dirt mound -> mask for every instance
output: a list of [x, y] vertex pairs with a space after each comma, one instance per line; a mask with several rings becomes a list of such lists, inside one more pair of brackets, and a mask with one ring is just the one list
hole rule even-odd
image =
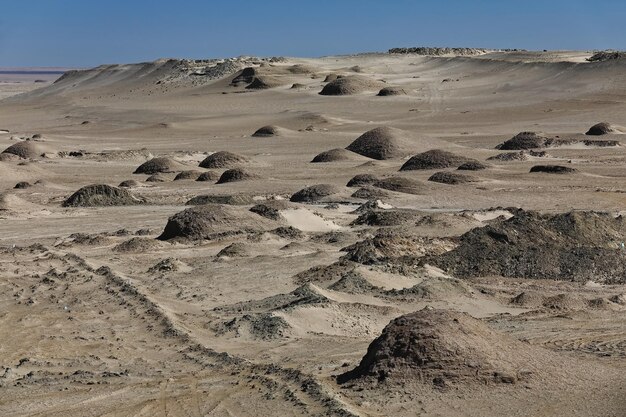
[[252, 173], [242, 168], [234, 168], [226, 171], [221, 175], [216, 184], [222, 184], [226, 183], [243, 181], [261, 178], [256, 174]]
[[121, 243], [113, 248], [113, 252], [124, 253], [143, 253], [155, 250], [160, 247], [159, 242], [154, 239], [150, 238], [140, 237], [134, 237]]
[[232, 168], [240, 165], [249, 162], [249, 159], [243, 156], [239, 155], [226, 151], [220, 151], [210, 155], [201, 162], [200, 162], [199, 166], [203, 168], [211, 169], [226, 168]]
[[299, 240], [304, 238], [305, 236], [304, 232], [292, 226], [282, 226], [270, 231], [273, 234], [284, 239]]
[[554, 279], [583, 282], [589, 280], [601, 283], [626, 283], [626, 253], [619, 248], [626, 234], [626, 221], [622, 216], [614, 217], [607, 213], [584, 211], [552, 215], [520, 210], [508, 220], [500, 219], [492, 221], [489, 225], [472, 229], [460, 237], [458, 246], [449, 252], [437, 256], [424, 259], [422, 263], [427, 263], [437, 266], [455, 276], [463, 278], [470, 277], [497, 276], [517, 278]]
[[322, 199], [325, 197], [338, 193], [340, 190], [336, 186], [328, 184], [319, 184], [304, 188], [297, 192], [291, 196], [290, 201], [295, 202], [314, 202]]
[[251, 195], [243, 194], [235, 194], [233, 195], [202, 195], [194, 197], [187, 201], [184, 205], [199, 205], [214, 204], [237, 205], [246, 205], [253, 204], [254, 200]]
[[250, 209], [250, 211], [263, 217], [273, 220], [280, 220], [282, 217], [279, 211], [292, 208], [291, 204], [283, 200], [270, 200], [257, 204]]
[[508, 140], [496, 146], [496, 149], [505, 150], [524, 150], [548, 147], [549, 139], [545, 134], [533, 132], [521, 132]]
[[162, 175], [158, 174], [153, 174], [144, 181], [149, 182], [166, 182], [170, 180], [166, 177]]
[[528, 160], [532, 157], [537, 157], [541, 158], [545, 157], [549, 157], [548, 153], [544, 151], [539, 151], [527, 150], [529, 151], [509, 152], [501, 153], [497, 155], [487, 158], [488, 161], [492, 160], [499, 161], [524, 161]]
[[589, 135], [591, 135], [596, 136], [619, 132], [619, 130], [611, 125], [610, 123], [606, 122], [601, 122], [597, 124], [596, 124], [589, 128], [589, 130], [584, 134]]
[[378, 92], [377, 96], [392, 96], [405, 95], [407, 94], [405, 90], [399, 87], [384, 87]]
[[15, 155], [21, 158], [25, 159], [29, 159], [41, 157], [46, 151], [44, 147], [39, 143], [35, 141], [28, 140], [24, 140], [16, 143], [10, 146], [1, 152], [4, 154], [8, 154]]
[[394, 209], [384, 210], [378, 210], [369, 210], [363, 213], [351, 223], [351, 225], [386, 226], [397, 226], [409, 223], [414, 223], [420, 218], [420, 214], [413, 210]]
[[335, 148], [321, 153], [317, 155], [312, 159], [311, 163], [321, 163], [341, 161], [346, 161], [355, 160], [359, 158], [355, 153], [345, 149], [341, 148]]
[[457, 169], [459, 170], [474, 171], [483, 170], [488, 168], [488, 165], [478, 161], [472, 161], [461, 164]]
[[219, 174], [213, 171], [208, 171], [200, 174], [196, 179], [196, 181], [205, 182], [209, 181], [209, 182], [218, 180], [220, 176]]
[[363, 186], [372, 184], [379, 180], [378, 179], [378, 178], [371, 174], [357, 174], [351, 179], [349, 181], [346, 186], [349, 187], [361, 187]]
[[344, 77], [345, 76], [340, 74], [334, 73], [333, 73], [326, 75], [326, 76], [323, 82], [328, 83]]
[[182, 171], [175, 176], [174, 181], [185, 180], [194, 180], [194, 181], [198, 179], [202, 173], [202, 172], [194, 170], [184, 170], [186, 171]]
[[254, 137], [269, 137], [276, 136], [280, 134], [280, 129], [278, 126], [272, 125], [266, 125], [256, 130], [252, 135]]
[[159, 173], [169, 173], [183, 170], [184, 166], [178, 162], [170, 158], [166, 157], [156, 157], [145, 162], [138, 167], [134, 172], [134, 174], [150, 174], [148, 175]]
[[370, 344], [366, 354], [356, 368], [338, 377], [338, 382], [343, 383], [351, 380], [364, 378], [375, 379], [381, 382], [388, 380], [398, 382], [413, 380], [441, 387], [457, 383], [515, 383], [532, 377], [535, 372], [541, 372], [541, 352], [506, 335], [495, 332], [483, 322], [465, 313], [434, 309], [425, 309], [393, 319], [384, 329], [381, 335]]
[[433, 149], [413, 156], [409, 160], [404, 163], [400, 169], [400, 171], [417, 170], [438, 169], [452, 167], [457, 167], [468, 162], [475, 162], [472, 159], [441, 150], [437, 149]]
[[125, 188], [134, 188], [140, 186], [140, 184], [138, 181], [131, 179], [129, 180], [125, 180], [121, 182], [118, 186], [118, 187]]
[[389, 196], [389, 194], [383, 190], [375, 187], [369, 186], [359, 188], [350, 196], [354, 198], [365, 199], [369, 200], [371, 199], [384, 198]]
[[536, 308], [541, 307], [544, 301], [545, 297], [537, 292], [527, 292], [525, 291], [512, 298], [509, 303], [521, 307], [530, 308]]
[[373, 184], [372, 182], [372, 186], [386, 190], [409, 194], [419, 194], [423, 192], [424, 186], [421, 182], [409, 178], [403, 177], [388, 177], [377, 180]]
[[63, 207], [82, 207], [105, 206], [117, 206], [142, 204], [146, 203], [145, 199], [135, 197], [128, 191], [124, 189], [111, 186], [104, 184], [96, 184], [82, 187], [63, 202]]
[[17, 183], [16, 184], [13, 188], [16, 189], [26, 189], [31, 187], [33, 185], [26, 181], [21, 181]]
[[441, 171], [434, 174], [428, 178], [428, 181], [446, 184], [455, 185], [475, 182], [479, 181], [476, 178], [468, 175], [453, 172]]
[[247, 211], [230, 206], [212, 204], [208, 204], [189, 208], [170, 217], [163, 232], [157, 239], [161, 240], [180, 239], [196, 240], [211, 239], [230, 234], [239, 234], [248, 231], [264, 230], [270, 227], [271, 222]]
[[341, 95], [351, 95], [379, 89], [384, 85], [382, 82], [373, 80], [360, 76], [346, 76], [334, 80], [325, 85], [319, 94], [332, 96]]
[[353, 141], [346, 149], [356, 153], [373, 159], [382, 160], [405, 156], [409, 154], [411, 148], [407, 133], [399, 129], [383, 126], [371, 130], [366, 132]]
[[242, 84], [250, 84], [254, 79], [258, 72], [257, 68], [251, 67], [246, 67], [239, 72], [231, 81], [231, 85], [236, 86]]
[[617, 60], [626, 58], [626, 52], [620, 51], [601, 51], [594, 54], [590, 57], [585, 60], [592, 62], [602, 62], [606, 61]]
[[241, 242], [235, 242], [222, 249], [216, 256], [218, 258], [222, 258], [226, 257], [228, 258], [245, 257], [249, 255], [248, 246]]
[[277, 87], [283, 84], [278, 78], [270, 76], [255, 76], [250, 84], [245, 87], [246, 89], [257, 90], [269, 89]]
[[579, 171], [574, 168], [557, 165], [538, 165], [531, 167], [529, 173], [542, 173], [561, 174], [574, 173]]

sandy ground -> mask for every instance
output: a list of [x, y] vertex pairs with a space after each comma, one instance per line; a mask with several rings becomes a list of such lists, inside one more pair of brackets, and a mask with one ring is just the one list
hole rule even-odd
[[[461, 282], [433, 268], [392, 269], [380, 264], [354, 266], [371, 285], [390, 291], [429, 285], [429, 297], [394, 297], [332, 286], [337, 274], [304, 282], [301, 272], [335, 263], [345, 254], [341, 249], [375, 234], [378, 226], [350, 225], [359, 216], [352, 211], [365, 201], [350, 196], [357, 189], [345, 186], [354, 175], [401, 176], [422, 182], [419, 195], [391, 192], [381, 198], [387, 206], [412, 210], [433, 221], [404, 224], [399, 228], [435, 242], [436, 250], [447, 250], [454, 237], [509, 213], [501, 208], [518, 207], [550, 213], [578, 210], [624, 211], [626, 200], [626, 146], [596, 147], [578, 144], [546, 149], [548, 156], [508, 162], [485, 160], [502, 152], [494, 146], [524, 130], [584, 141], [587, 128], [602, 121], [626, 127], [626, 62], [585, 63], [585, 52], [549, 52], [544, 54], [497, 53], [471, 57], [430, 57], [386, 54], [287, 60], [263, 66], [279, 85], [268, 90], [248, 90], [228, 85], [235, 75], [204, 81], [201, 76], [169, 77], [173, 70], [155, 64], [104, 67], [51, 83], [3, 79], [0, 91], [0, 149], [38, 133], [46, 157], [0, 161], [0, 340], [0, 416], [268, 416], [272, 415], [441, 416], [626, 416], [626, 309], [623, 305], [594, 309], [577, 306], [556, 311], [514, 306], [508, 300], [530, 286], [548, 295], [571, 293], [588, 299], [626, 294], [626, 286], [485, 277]], [[531, 383], [493, 386], [459, 385], [446, 391], [408, 381], [402, 386], [383, 385], [357, 389], [337, 384], [334, 377], [357, 365], [370, 343], [393, 318], [428, 306], [463, 311], [485, 321], [491, 328], [550, 352], [550, 364], [568, 371], [557, 379], [544, 374]], [[199, 195], [247, 195], [259, 201], [282, 198], [313, 184], [333, 184], [339, 192], [314, 204], [296, 204], [281, 211], [281, 219], [264, 227], [211, 240], [168, 242], [157, 241], [169, 217], [185, 208], [185, 201]], [[480, 181], [453, 186], [426, 181], [436, 170], [397, 172], [409, 156], [380, 161], [364, 158], [326, 163], [309, 163], [320, 152], [346, 146], [367, 130], [388, 125], [412, 133], [412, 154], [438, 148], [489, 163], [489, 169], [469, 173]], [[151, 156], [169, 156], [192, 170], [210, 153], [223, 150], [247, 156], [254, 179], [224, 184], [173, 179], [176, 173], [166, 173], [167, 182], [144, 182], [148, 176], [132, 172]], [[132, 178], [141, 183], [129, 191], [149, 201], [141, 206], [62, 208], [61, 203], [81, 186], [97, 183], [115, 185]], [[406, 95], [379, 98], [375, 90], [347, 96], [319, 96], [329, 73], [361, 76], [405, 89]], [[575, 175], [529, 174], [536, 164], [556, 164], [577, 168]], [[251, 137], [259, 127], [272, 124], [281, 128], [276, 137]], [[291, 226], [304, 232], [296, 237], [269, 231], [278, 226]], [[137, 236], [144, 240], [137, 249], [120, 249], [116, 246]], [[216, 255], [234, 242], [244, 248], [231, 256]], [[20, 180], [34, 184], [26, 189], [12, 189]], [[300, 289], [311, 296], [303, 301], [292, 294]], [[595, 138], [624, 141], [618, 133]], [[307, 71], [286, 71], [296, 63]], [[252, 58], [244, 65], [259, 66]], [[247, 211], [251, 203], [235, 209]]]

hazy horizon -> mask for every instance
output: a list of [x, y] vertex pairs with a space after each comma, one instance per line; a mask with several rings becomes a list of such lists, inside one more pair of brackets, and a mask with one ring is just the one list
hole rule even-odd
[[626, 12], [626, 4], [613, 0], [601, 0], [594, 2], [556, 0], [548, 4], [538, 1], [513, 4], [488, 0], [469, 2], [454, 0], [445, 3], [430, 1], [414, 2], [403, 0], [382, 3], [373, 0], [335, 2], [324, 0], [309, 4], [299, 4], [282, 0], [264, 2], [238, 1], [234, 2], [216, 1], [209, 4], [195, 0], [185, 3], [185, 8], [168, 2], [139, 0], [131, 3], [118, 0], [94, 4], [71, 0], [37, 4], [13, 3], [4, 6], [0, 20], [0, 67], [90, 67], [108, 63], [141, 62], [170, 57], [197, 59], [231, 57], [240, 55], [310, 57], [385, 51], [394, 47], [433, 46], [468, 47], [500, 49], [512, 48], [534, 50], [589, 50], [622, 49], [626, 48], [626, 34], [621, 28]]

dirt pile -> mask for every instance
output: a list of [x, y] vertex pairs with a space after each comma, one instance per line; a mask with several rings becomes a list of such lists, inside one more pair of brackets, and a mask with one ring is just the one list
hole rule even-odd
[[389, 193], [382, 189], [371, 186], [365, 186], [356, 190], [350, 197], [369, 200], [373, 199], [389, 197]]
[[10, 146], [1, 152], [4, 154], [8, 154], [15, 155], [21, 158], [26, 159], [31, 159], [41, 157], [46, 151], [44, 147], [40, 144], [35, 141], [28, 140], [24, 140], [16, 143]]
[[451, 167], [457, 167], [468, 162], [475, 162], [472, 159], [454, 154], [450, 152], [437, 149], [433, 149], [413, 156], [409, 160], [404, 163], [400, 169], [400, 171], [416, 170], [439, 169]]
[[419, 181], [404, 177], [388, 177], [377, 180], [373, 184], [372, 182], [372, 186], [386, 190], [403, 193], [410, 194], [418, 194], [422, 193], [424, 189], [424, 185]]
[[182, 171], [175, 176], [174, 181], [185, 180], [197, 180], [202, 173], [202, 172], [195, 170], [184, 170], [186, 171]]
[[226, 151], [221, 151], [213, 153], [200, 162], [199, 166], [203, 168], [211, 169], [228, 168], [232, 168], [240, 165], [249, 162], [249, 159], [243, 156], [239, 155]]
[[365, 77], [354, 75], [356, 76], [349, 76], [338, 78], [325, 85], [319, 94], [331, 96], [351, 95], [379, 89], [384, 85], [382, 82], [369, 79]]
[[277, 87], [283, 84], [277, 77], [269, 76], [255, 76], [250, 84], [249, 84], [244, 88], [248, 89], [253, 90], [258, 90], [269, 89]]
[[533, 132], [521, 132], [510, 139], [496, 146], [496, 149], [505, 150], [523, 150], [540, 148], [544, 148], [548, 146], [550, 140], [545, 134]]
[[577, 169], [569, 167], [557, 165], [537, 165], [530, 168], [532, 169], [528, 172], [533, 173], [543, 173], [558, 174], [562, 174], [573, 173], [578, 172]]
[[257, 204], [250, 209], [250, 211], [263, 217], [273, 220], [278, 220], [282, 219], [280, 212], [281, 210], [285, 210], [293, 207], [293, 205], [286, 201], [282, 200], [269, 200], [261, 203]]
[[501, 161], [505, 162], [512, 161], [524, 161], [528, 160], [532, 157], [536, 157], [541, 158], [550, 156], [544, 151], [523, 150], [518, 152], [506, 152], [487, 158], [488, 161]]
[[250, 84], [254, 79], [258, 72], [257, 68], [251, 67], [244, 68], [232, 79], [231, 84], [233, 86], [237, 86], [243, 84]]
[[226, 183], [237, 182], [260, 178], [260, 176], [256, 174], [242, 168], [234, 168], [226, 171], [221, 175], [216, 184], [222, 184]]
[[272, 125], [266, 125], [256, 130], [252, 135], [254, 137], [271, 137], [280, 135], [280, 130], [281, 130], [278, 126]]
[[149, 182], [166, 182], [170, 180], [166, 177], [160, 174], [153, 174], [144, 181]]
[[590, 57], [585, 60], [592, 62], [601, 62], [614, 60], [618, 60], [626, 58], [626, 52], [620, 51], [601, 51], [594, 54]]
[[254, 200], [252, 196], [247, 194], [233, 194], [231, 195], [200, 195], [192, 198], [185, 203], [185, 205], [199, 205], [214, 204], [237, 205], [246, 205], [253, 204]]
[[610, 123], [606, 122], [601, 122], [597, 124], [596, 124], [589, 128], [589, 130], [584, 134], [588, 135], [597, 136], [613, 133], [619, 132], [619, 130], [612, 126]]
[[145, 199], [136, 197], [127, 190], [104, 184], [96, 184], [87, 186], [81, 188], [65, 200], [62, 205], [64, 207], [82, 207], [111, 206], [136, 205], [146, 203]]
[[413, 210], [405, 209], [390, 209], [386, 210], [375, 209], [366, 211], [351, 223], [352, 226], [364, 225], [373, 226], [398, 226], [410, 223], [414, 223], [421, 217], [420, 213]]
[[329, 184], [318, 184], [316, 185], [310, 186], [300, 190], [291, 196], [290, 201], [293, 202], [313, 202], [318, 201], [324, 198], [340, 192], [340, 191], [336, 186]]
[[405, 95], [407, 94], [405, 90], [399, 87], [384, 87], [378, 92], [377, 96], [394, 96]]
[[609, 214], [589, 211], [573, 212], [552, 215], [520, 210], [508, 220], [498, 219], [486, 226], [475, 228], [461, 236], [457, 248], [438, 256], [425, 258], [422, 262], [437, 266], [455, 276], [463, 278], [472, 277], [499, 276], [516, 278], [553, 279], [583, 282], [589, 280], [602, 283], [626, 283], [626, 252], [619, 247], [626, 237], [626, 221], [622, 216], [616, 217]]
[[427, 308], [392, 320], [384, 329], [381, 335], [372, 342], [360, 363], [356, 368], [338, 377], [340, 384], [355, 379], [372, 379], [381, 382], [389, 380], [400, 383], [408, 379], [443, 388], [451, 384], [462, 383], [473, 384], [504, 383], [511, 384], [531, 378], [533, 374], [541, 372], [543, 352], [489, 328], [485, 323], [466, 314], [445, 310]]
[[158, 173], [169, 173], [183, 170], [184, 166], [178, 162], [170, 158], [166, 157], [156, 157], [145, 162], [138, 167], [134, 172], [134, 174], [146, 174], [150, 175]]
[[366, 132], [353, 141], [346, 149], [355, 153], [374, 159], [383, 160], [405, 156], [410, 154], [410, 143], [407, 132], [392, 127], [382, 126]]
[[13, 188], [16, 189], [26, 189], [31, 187], [33, 185], [26, 181], [21, 181], [17, 183], [16, 184]]
[[156, 250], [160, 247], [159, 242], [154, 239], [150, 238], [142, 237], [134, 237], [130, 239], [115, 246], [113, 249], [114, 252], [123, 253], [144, 253]]
[[119, 183], [118, 187], [125, 188], [134, 188], [140, 186], [140, 184], [138, 181], [131, 179], [129, 180], [125, 180]]
[[483, 170], [488, 168], [488, 165], [478, 161], [472, 161], [461, 164], [457, 169], [459, 170], [474, 171]]
[[208, 204], [189, 208], [170, 217], [163, 232], [157, 239], [162, 240], [178, 239], [189, 240], [215, 239], [224, 236], [245, 233], [249, 231], [265, 230], [273, 223], [245, 210], [229, 206], [213, 204]]
[[467, 175], [453, 172], [441, 171], [434, 174], [428, 178], [428, 181], [440, 183], [444, 184], [455, 185], [477, 182], [478, 180], [474, 177]]
[[200, 174], [196, 179], [196, 181], [203, 182], [209, 182], [216, 181], [219, 179], [220, 175], [217, 173], [213, 171], [208, 171]]
[[371, 174], [357, 174], [351, 179], [349, 181], [346, 186], [349, 187], [361, 187], [363, 186], [372, 184], [379, 180], [378, 179], [378, 178]]
[[345, 149], [341, 148], [335, 148], [321, 153], [317, 155], [312, 159], [311, 163], [321, 163], [342, 161], [346, 161], [355, 160], [359, 158], [355, 153]]
[[230, 258], [245, 257], [249, 255], [248, 246], [241, 242], [235, 242], [222, 249], [216, 256], [216, 258]]

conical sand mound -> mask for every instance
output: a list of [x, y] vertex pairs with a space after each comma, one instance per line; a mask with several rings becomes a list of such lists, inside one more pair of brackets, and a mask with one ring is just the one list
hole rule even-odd
[[249, 159], [243, 156], [226, 151], [220, 151], [210, 155], [201, 162], [200, 162], [199, 166], [203, 168], [211, 169], [226, 168], [233, 168], [245, 163], [249, 162]]
[[145, 200], [133, 196], [128, 190], [111, 186], [104, 184], [96, 184], [83, 187], [77, 191], [64, 201], [63, 207], [81, 207], [104, 206], [111, 206], [134, 205], [145, 203]]
[[277, 126], [273, 125], [266, 125], [256, 130], [252, 135], [254, 137], [270, 137], [277, 136], [281, 134], [281, 128]]
[[405, 156], [410, 154], [410, 143], [407, 132], [391, 127], [383, 126], [368, 131], [361, 135], [345, 149], [373, 159], [382, 160]]
[[415, 170], [438, 169], [453, 167], [457, 167], [465, 163], [472, 161], [471, 159], [445, 151], [437, 149], [435, 149], [415, 155], [402, 165], [399, 171]]
[[613, 133], [622, 133], [620, 129], [607, 122], [601, 122], [596, 124], [590, 128], [586, 133], [586, 135], [598, 136]]
[[315, 156], [311, 162], [314, 163], [320, 163], [331, 162], [344, 161], [359, 160], [360, 156], [346, 149], [340, 148], [335, 148], [321, 153]]
[[299, 191], [292, 195], [290, 201], [295, 202], [312, 202], [320, 200], [331, 195], [335, 194], [339, 192], [338, 188], [332, 185], [328, 184], [320, 184], [307, 187]]
[[384, 86], [384, 83], [366, 78], [361, 76], [348, 76], [346, 77], [338, 78], [326, 84], [319, 94], [322, 95], [350, 95], [362, 93], [368, 91], [373, 91], [378, 90]]
[[184, 170], [184, 165], [170, 158], [164, 157], [157, 157], [145, 162], [138, 167], [134, 172], [134, 174], [147, 174], [166, 173], [179, 171]]
[[25, 159], [37, 158], [42, 156], [48, 150], [42, 145], [34, 141], [26, 140], [14, 144], [5, 149], [2, 153], [15, 155]]
[[259, 176], [242, 168], [233, 168], [235, 169], [230, 169], [226, 171], [221, 175], [216, 184], [222, 184], [226, 183], [243, 181], [260, 178]]
[[512, 383], [530, 378], [535, 374], [541, 372], [542, 358], [546, 354], [539, 349], [533, 348], [505, 335], [492, 330], [484, 323], [466, 314], [446, 310], [424, 309], [419, 311], [399, 317], [386, 326], [381, 335], [370, 344], [366, 354], [355, 369], [342, 375], [338, 379], [340, 383], [356, 379], [376, 379], [380, 381], [390, 380], [398, 382], [412, 380], [441, 387], [456, 383]]

